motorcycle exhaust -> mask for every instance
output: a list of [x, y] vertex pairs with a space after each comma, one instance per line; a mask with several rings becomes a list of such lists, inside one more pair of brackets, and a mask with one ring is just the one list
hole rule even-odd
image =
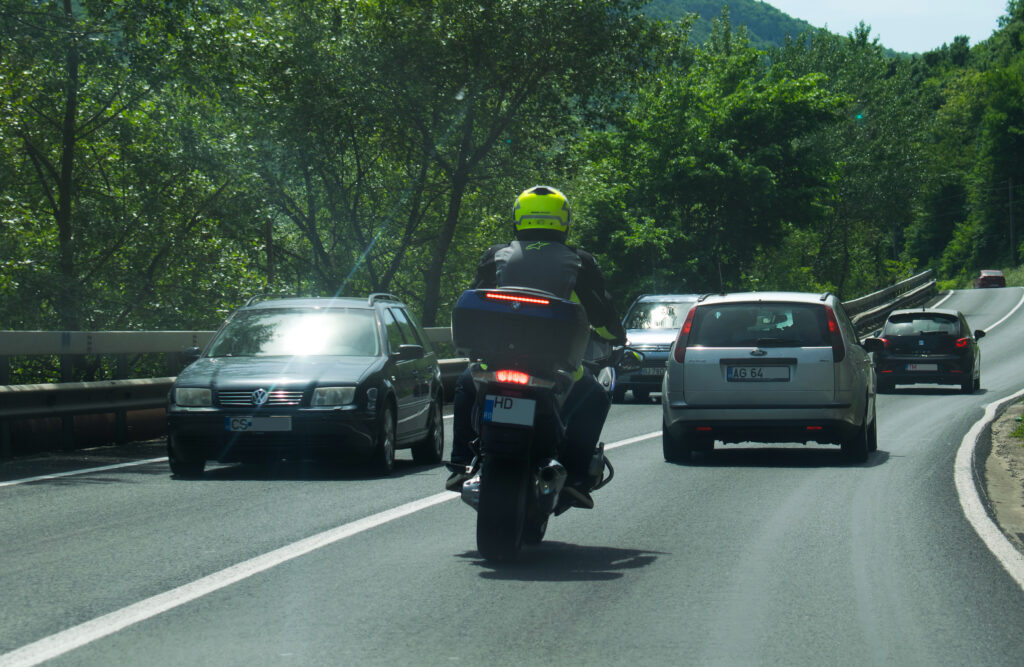
[[567, 470], [556, 460], [552, 459], [538, 469], [536, 476], [536, 487], [541, 511], [548, 514], [554, 511], [560, 494], [565, 485], [567, 478]]
[[461, 500], [475, 510], [479, 509], [480, 479], [480, 475], [478, 474], [463, 483], [461, 494]]

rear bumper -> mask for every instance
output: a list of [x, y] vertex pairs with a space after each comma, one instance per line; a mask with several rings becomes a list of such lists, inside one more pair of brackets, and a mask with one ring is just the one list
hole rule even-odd
[[803, 443], [838, 444], [853, 437], [862, 426], [851, 404], [830, 403], [816, 406], [802, 406], [798, 409], [785, 406], [759, 406], [755, 409], [742, 406], [700, 407], [681, 404], [668, 404], [664, 412], [666, 425], [674, 435], [692, 438], [701, 437], [728, 443], [749, 442], [770, 443], [793, 442]]
[[[893, 384], [960, 384], [965, 381], [972, 379], [974, 373], [970, 362], [959, 358], [950, 358], [930, 359], [893, 357], [882, 361], [876, 361], [876, 372], [878, 381]], [[934, 371], [907, 371], [907, 365], [913, 363], [934, 363], [938, 369]]]

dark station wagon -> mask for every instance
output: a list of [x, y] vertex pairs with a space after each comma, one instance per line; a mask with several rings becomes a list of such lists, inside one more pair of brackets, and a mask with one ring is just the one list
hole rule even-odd
[[443, 447], [443, 389], [437, 356], [423, 331], [396, 297], [375, 293], [367, 298], [279, 298], [252, 301], [232, 314], [201, 353], [194, 347], [195, 361], [182, 371], [171, 389], [167, 411], [169, 464], [173, 473], [181, 478], [201, 475], [207, 460], [238, 461], [315, 458], [368, 460], [381, 475], [393, 470], [396, 448], [411, 448], [414, 462], [440, 463]]

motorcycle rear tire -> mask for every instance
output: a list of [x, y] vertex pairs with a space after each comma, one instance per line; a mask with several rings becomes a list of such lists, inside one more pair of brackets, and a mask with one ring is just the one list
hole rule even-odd
[[516, 560], [522, 547], [526, 520], [529, 475], [526, 462], [517, 460], [485, 457], [481, 467], [479, 503], [477, 514], [477, 546], [482, 557], [487, 561], [508, 562]]

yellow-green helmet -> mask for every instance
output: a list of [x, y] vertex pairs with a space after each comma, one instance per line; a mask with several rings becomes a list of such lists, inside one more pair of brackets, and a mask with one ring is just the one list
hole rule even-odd
[[513, 210], [514, 228], [517, 233], [524, 230], [549, 230], [567, 234], [571, 219], [571, 210], [566, 197], [557, 189], [547, 186], [538, 185], [523, 191], [516, 199]]

